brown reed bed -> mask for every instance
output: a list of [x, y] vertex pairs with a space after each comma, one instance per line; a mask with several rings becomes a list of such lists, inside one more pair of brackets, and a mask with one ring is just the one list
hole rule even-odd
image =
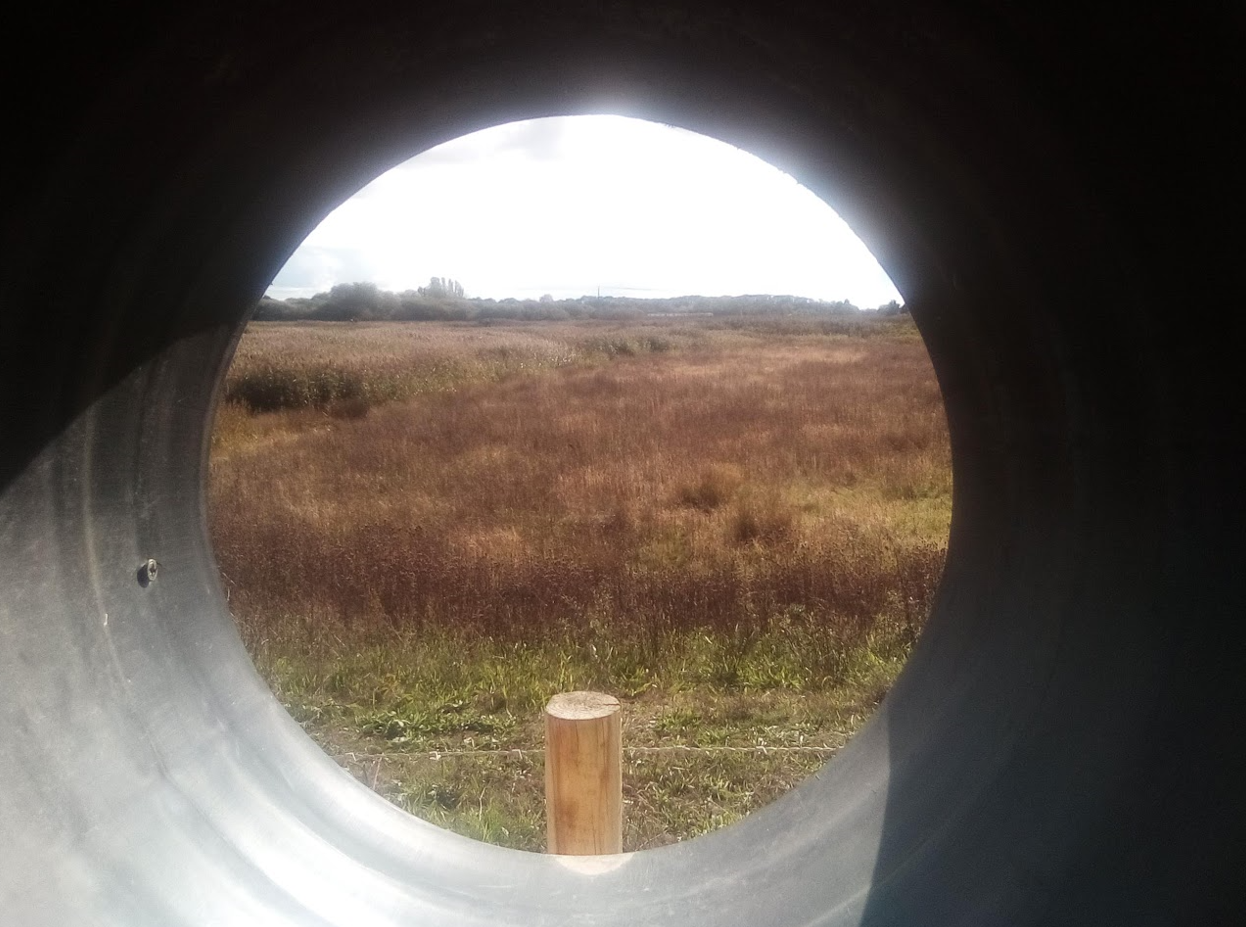
[[[922, 613], [936, 577], [946, 528], [934, 510], [951, 495], [941, 401], [919, 344], [873, 340], [868, 343], [783, 343], [621, 357], [606, 365], [567, 367], [550, 376], [474, 380], [298, 434], [280, 452], [233, 455], [213, 466], [211, 511], [217, 554], [241, 617], [251, 623], [273, 614], [307, 613], [322, 621], [409, 627], [436, 621], [512, 638], [575, 622], [591, 611], [610, 611], [609, 620], [660, 626], [733, 627], [801, 605], [848, 624], [864, 625], [889, 609], [898, 593]], [[888, 514], [903, 507], [934, 520], [921, 531], [896, 526]]]

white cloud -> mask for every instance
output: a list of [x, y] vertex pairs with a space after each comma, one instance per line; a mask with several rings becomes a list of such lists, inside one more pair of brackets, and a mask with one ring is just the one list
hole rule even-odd
[[872, 256], [832, 210], [793, 179], [746, 152], [694, 133], [624, 117], [598, 116], [533, 120], [478, 132], [433, 149], [382, 175], [330, 214], [310, 236], [275, 280], [271, 295], [307, 295], [337, 283], [369, 278], [387, 289], [402, 290], [424, 284], [433, 275], [460, 279], [470, 295], [498, 297], [540, 295], [576, 296], [597, 290], [651, 295], [781, 293], [877, 305], [899, 296]]

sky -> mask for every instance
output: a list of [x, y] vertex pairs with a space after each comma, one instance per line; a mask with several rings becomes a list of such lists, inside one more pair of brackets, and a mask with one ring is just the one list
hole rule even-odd
[[603, 115], [547, 118], [507, 124], [468, 135], [428, 150], [378, 177], [324, 218], [279, 272], [267, 294], [275, 298], [309, 296], [339, 283], [370, 281], [395, 292], [426, 285], [433, 276], [459, 280], [469, 297], [535, 299], [547, 293], [559, 299], [593, 294], [644, 297], [770, 294], [850, 301], [863, 308], [902, 299], [868, 250], [829, 206], [795, 180], [751, 154], [706, 136], [633, 118]]

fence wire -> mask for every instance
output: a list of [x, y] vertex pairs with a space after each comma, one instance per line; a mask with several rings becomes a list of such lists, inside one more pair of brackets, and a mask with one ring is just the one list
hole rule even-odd
[[[804, 745], [761, 745], [739, 746], [718, 745], [706, 746], [678, 745], [654, 746], [623, 746], [622, 754], [701, 753], [711, 754], [744, 753], [764, 755], [797, 753], [812, 754], [834, 753], [846, 743], [846, 737], [843, 742], [836, 744]], [[330, 754], [336, 760], [348, 760], [355, 762], [374, 760], [438, 760], [448, 758], [473, 757], [507, 757], [519, 759], [544, 755], [546, 751], [541, 748], [499, 748], [414, 752], [389, 752], [371, 753], [349, 752]]]

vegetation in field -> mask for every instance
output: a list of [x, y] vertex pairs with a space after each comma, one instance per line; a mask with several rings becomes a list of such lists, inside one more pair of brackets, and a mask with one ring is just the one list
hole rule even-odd
[[[397, 293], [386, 291], [371, 282], [342, 283], [310, 297], [281, 300], [263, 298], [254, 315], [258, 321], [467, 321], [483, 322], [500, 320], [545, 321], [597, 319], [635, 321], [654, 315], [743, 316], [802, 316], [823, 321], [837, 315], [842, 321], [861, 317], [864, 312], [848, 301], [829, 302], [800, 297], [765, 295], [719, 297], [689, 296], [661, 299], [608, 296], [583, 296], [572, 299], [557, 299], [548, 294], [537, 300], [467, 298], [460, 282], [434, 276], [428, 286]], [[905, 314], [905, 308], [895, 301], [865, 312], [866, 316], [893, 317]]]
[[244, 334], [214, 435], [210, 503], [213, 536], [230, 601], [257, 666], [298, 721], [358, 776], [410, 811], [465, 833], [523, 849], [543, 849], [541, 707], [557, 691], [593, 687], [624, 699], [626, 847], [658, 846], [734, 820], [811, 773], [857, 729], [892, 682], [928, 611], [946, 545], [951, 490], [946, 429], [938, 389], [920, 340], [906, 319], [834, 320], [767, 316], [507, 323], [256, 323]]

